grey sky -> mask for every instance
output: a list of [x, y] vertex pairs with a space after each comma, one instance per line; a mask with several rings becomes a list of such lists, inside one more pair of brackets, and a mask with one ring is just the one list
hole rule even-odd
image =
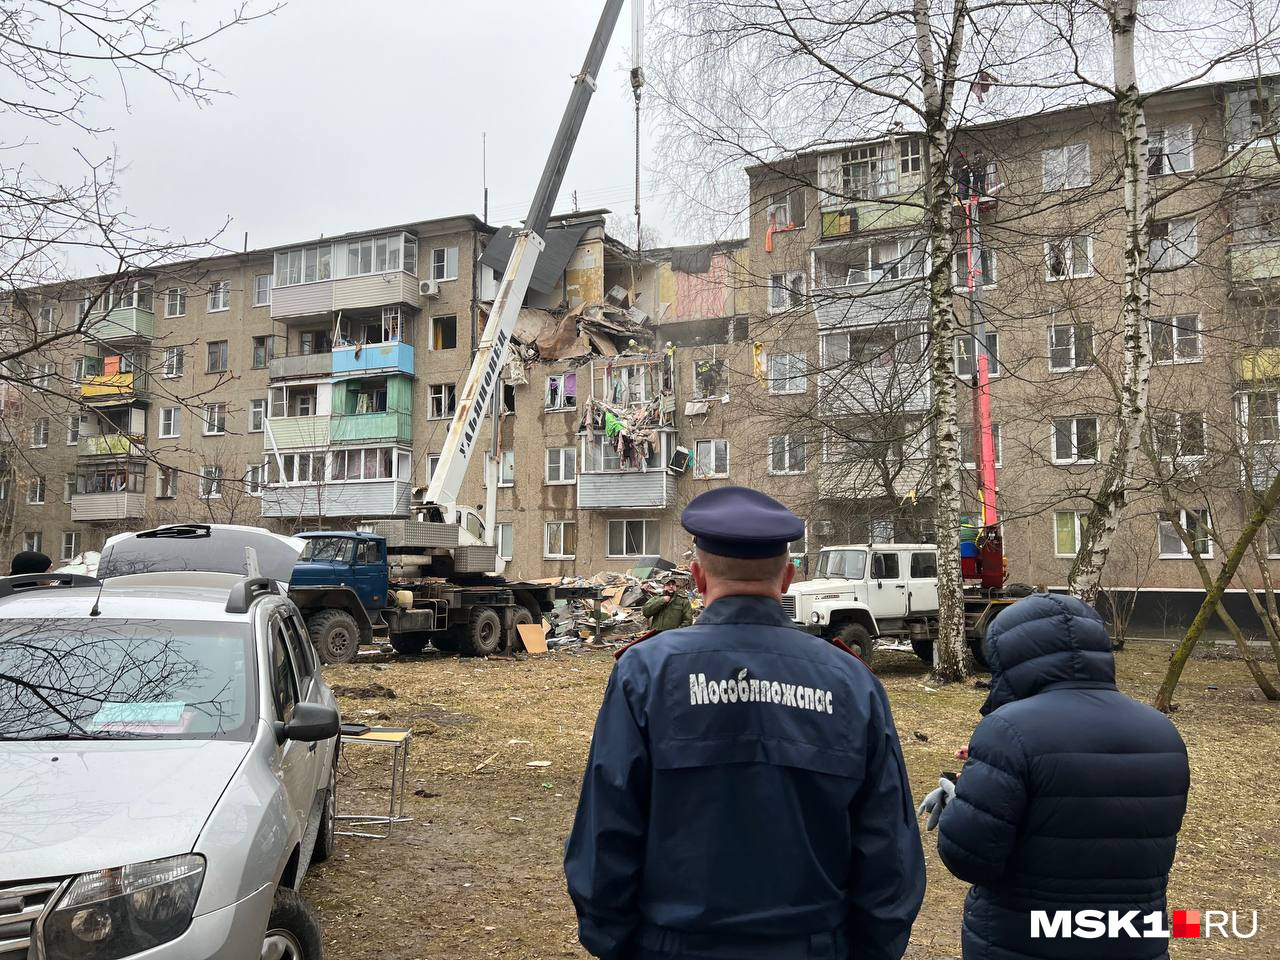
[[[241, 28], [211, 43], [205, 53], [221, 73], [213, 82], [233, 93], [202, 109], [176, 100], [156, 83], [133, 77], [127, 111], [113, 82], [101, 86], [105, 101], [91, 107], [93, 121], [115, 128], [86, 148], [91, 155], [108, 156], [114, 146], [126, 168], [119, 177], [123, 202], [136, 217], [191, 238], [207, 236], [228, 216], [232, 220], [221, 243], [239, 249], [246, 230], [251, 248], [433, 216], [482, 212], [481, 133], [487, 131], [491, 222], [516, 222], [524, 215], [603, 0], [367, 0], [293, 0], [273, 17]], [[630, 10], [620, 20], [557, 209], [568, 209], [575, 188], [582, 208], [605, 206], [629, 216], [633, 187], [633, 103], [629, 86]], [[44, 133], [40, 150], [54, 166], [63, 166], [72, 135], [64, 131]], [[671, 235], [656, 198], [649, 199], [645, 218]], [[199, 0], [200, 14], [229, 8], [232, 0]], [[192, 0], [172, 0], [170, 14], [192, 9]]]

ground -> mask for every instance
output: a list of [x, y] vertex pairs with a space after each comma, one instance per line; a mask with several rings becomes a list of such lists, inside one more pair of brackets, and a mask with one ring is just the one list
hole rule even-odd
[[[613, 661], [606, 652], [565, 652], [518, 660], [479, 660], [434, 656], [392, 659], [327, 669], [331, 684], [360, 688], [380, 684], [393, 690], [395, 697], [341, 698], [345, 718], [414, 727], [405, 810], [414, 821], [398, 825], [388, 840], [342, 837], [336, 858], [313, 870], [304, 888], [323, 920], [328, 955], [336, 960], [474, 960], [485, 958], [583, 957], [561, 871], [563, 842], [570, 826], [598, 702]], [[1275, 782], [1280, 707], [1261, 702], [1244, 667], [1233, 660], [1195, 660], [1186, 669], [1174, 718], [1190, 749], [1193, 787], [1170, 888], [1171, 909], [1258, 911], [1259, 931], [1252, 940], [1173, 941], [1172, 957], [1244, 959], [1275, 956], [1280, 930], [1280, 795]], [[922, 665], [910, 656], [892, 655], [877, 668], [890, 694], [916, 799], [934, 786], [940, 769], [956, 769], [953, 752], [966, 743], [985, 693], [969, 684], [933, 690]], [[907, 955], [910, 960], [942, 960], [959, 956], [958, 931], [965, 886], [946, 873], [927, 835], [928, 889]], [[344, 812], [383, 810], [387, 777], [384, 754], [347, 750], [341, 787]], [[1168, 646], [1133, 642], [1118, 657], [1121, 687], [1148, 702], [1164, 670]]]

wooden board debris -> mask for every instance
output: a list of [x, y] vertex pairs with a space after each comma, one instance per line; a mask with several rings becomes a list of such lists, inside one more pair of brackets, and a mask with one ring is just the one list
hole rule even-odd
[[546, 639], [546, 631], [541, 624], [516, 624], [517, 630], [526, 650], [530, 654], [546, 654], [548, 650]]

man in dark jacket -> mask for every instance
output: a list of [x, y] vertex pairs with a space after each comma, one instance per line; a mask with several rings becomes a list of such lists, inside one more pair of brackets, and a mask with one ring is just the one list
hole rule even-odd
[[756, 491], [726, 486], [693, 499], [681, 520], [697, 541], [692, 572], [706, 605], [696, 625], [667, 631], [623, 649], [608, 684], [593, 737], [575, 822], [566, 847], [565, 870], [584, 948], [604, 960], [901, 960], [924, 892], [924, 863], [905, 769], [886, 694], [869, 669], [850, 652], [794, 627], [779, 602], [794, 573], [787, 544], [803, 535], [803, 523], [780, 503]]
[[[939, 819], [938, 852], [951, 873], [973, 885], [965, 902], [962, 937], [965, 960], [1152, 960], [1167, 957], [1168, 939], [1140, 937], [1149, 914], [1166, 912], [1165, 890], [1190, 785], [1185, 745], [1169, 718], [1117, 691], [1110, 637], [1097, 613], [1076, 598], [1040, 593], [1016, 602], [994, 620], [986, 641], [986, 654], [992, 670], [992, 689], [970, 743], [968, 760]], [[1097, 939], [1032, 938], [1032, 911], [1094, 911], [1138, 912], [1129, 919], [1139, 938], [1122, 933]]]

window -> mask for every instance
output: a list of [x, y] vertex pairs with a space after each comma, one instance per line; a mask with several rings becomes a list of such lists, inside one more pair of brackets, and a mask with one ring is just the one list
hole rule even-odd
[[77, 491], [77, 477], [75, 473], [66, 473], [64, 476], [64, 490], [63, 503], [70, 503]]
[[693, 394], [696, 399], [719, 398], [728, 395], [728, 379], [724, 361], [716, 359], [700, 359], [693, 362]]
[[1049, 346], [1049, 367], [1051, 371], [1064, 371], [1080, 369], [1092, 366], [1094, 361], [1093, 326], [1089, 323], [1055, 324], [1048, 328]]
[[75, 558], [79, 553], [80, 535], [78, 531], [64, 531], [62, 535], [61, 550], [60, 559], [64, 562], [69, 562]]
[[331, 244], [323, 244], [275, 253], [274, 287], [280, 287], [330, 280], [332, 276], [332, 261], [333, 249]]
[[503, 450], [500, 455], [498, 477], [498, 487], [510, 487], [514, 485], [514, 451], [508, 450]]
[[1263, 310], [1256, 314], [1254, 321], [1254, 327], [1258, 346], [1271, 347], [1280, 346], [1280, 309], [1272, 308]]
[[1193, 168], [1192, 137], [1192, 129], [1190, 124], [1168, 128], [1156, 129], [1149, 131], [1147, 154], [1149, 175], [1154, 176], [1177, 172], [1187, 172]]
[[1153, 361], [1157, 363], [1173, 363], [1198, 361], [1202, 359], [1202, 352], [1199, 314], [1189, 314], [1151, 319], [1150, 331]]
[[269, 306], [271, 301], [271, 294], [272, 274], [255, 275], [254, 286], [254, 306]]
[[[917, 363], [923, 358], [926, 345], [924, 327], [920, 324], [881, 324], [823, 336], [822, 342], [823, 364], [830, 369], [850, 365], [856, 367], [892, 367], [898, 363]], [[845, 372], [836, 368], [830, 376], [839, 377]]]
[[428, 484], [434, 476], [441, 460], [441, 454], [429, 454], [427, 458], [427, 465], [428, 469], [427, 478]]
[[769, 437], [769, 474], [796, 474], [805, 472], [805, 444], [802, 436], [791, 434], [773, 436]]
[[[973, 378], [977, 372], [977, 359], [975, 355], [975, 338], [971, 335], [956, 337], [954, 343], [954, 363], [956, 375], [965, 378]], [[988, 365], [988, 373], [990, 377], [998, 377], [1001, 372], [999, 360], [999, 333], [992, 332], [986, 334]]]
[[31, 447], [36, 448], [41, 448], [46, 447], [48, 443], [49, 423], [48, 418], [38, 418], [33, 422], [31, 432]]
[[729, 447], [727, 439], [697, 440], [695, 444], [694, 476], [698, 478], [722, 478], [728, 476]]
[[1059, 557], [1075, 557], [1079, 550], [1087, 523], [1088, 513], [1084, 511], [1058, 511], [1053, 513], [1054, 523], [1054, 533], [1055, 555]]
[[797, 354], [787, 353], [771, 353], [767, 360], [768, 388], [770, 394], [800, 394], [807, 390], [807, 376], [806, 355], [802, 353]]
[[1213, 557], [1213, 543], [1210, 535], [1211, 519], [1207, 511], [1182, 509], [1173, 514], [1161, 512], [1158, 516], [1158, 531], [1159, 553], [1161, 558], [1188, 558], [1192, 556], [1179, 534], [1177, 527], [1181, 526], [1191, 541], [1197, 556], [1208, 558]]
[[403, 233], [392, 234], [349, 241], [344, 245], [346, 250], [345, 265], [345, 276], [349, 277], [398, 271], [402, 269], [416, 276], [417, 240]]
[[923, 170], [923, 139], [918, 137], [909, 137], [898, 140], [899, 173], [903, 175], [912, 174], [920, 174]]
[[[996, 251], [988, 246], [977, 251], [973, 281], [975, 287], [994, 287], [997, 282], [997, 265]], [[953, 263], [953, 283], [959, 289], [968, 289], [970, 281], [969, 270], [969, 256], [966, 249], [958, 249], [955, 253]]]
[[803, 306], [805, 286], [803, 272], [772, 274], [770, 279], [769, 312], [778, 312]]
[[32, 385], [39, 388], [48, 388], [54, 365], [51, 363], [38, 363], [32, 369]]
[[516, 412], [516, 389], [514, 384], [502, 383], [502, 392], [501, 413], [505, 415], [514, 415]]
[[176, 499], [178, 487], [178, 470], [173, 467], [160, 466], [157, 474], [156, 495], [157, 499]]
[[623, 469], [640, 469], [640, 463], [644, 464], [643, 470], [658, 469], [664, 467], [663, 454], [663, 446], [661, 442], [650, 444], [648, 459], [640, 460], [640, 451], [638, 447], [632, 452], [632, 458], [623, 463], [613, 442], [598, 433], [592, 442], [587, 443], [586, 454], [589, 471], [595, 473], [617, 471]]
[[1194, 217], [1153, 222], [1151, 229], [1151, 242], [1149, 252], [1149, 262], [1155, 269], [1173, 269], [1187, 264], [1195, 258], [1197, 251], [1196, 219]]
[[0, 478], [0, 502], [8, 500], [9, 490], [9, 482], [8, 478]]
[[220, 435], [226, 432], [226, 403], [211, 403], [203, 406], [203, 435]]
[[263, 432], [266, 415], [267, 400], [261, 398], [250, 400], [249, 409], [249, 421], [248, 432], [252, 433]]
[[[890, 195], [898, 192], [898, 177], [899, 163], [895, 162], [890, 144], [882, 143], [857, 147], [844, 151], [841, 157], [841, 186], [844, 194], [851, 199], [868, 199]], [[912, 154], [916, 147], [907, 146], [907, 155], [901, 159], [909, 167], [914, 161]]]
[[510, 561], [513, 557], [513, 522], [501, 522], [496, 525], [496, 541], [498, 556], [504, 560]]
[[1098, 442], [1099, 430], [1099, 422], [1097, 417], [1077, 417], [1053, 420], [1053, 440], [1052, 459], [1055, 464], [1084, 463], [1092, 463], [1098, 460], [1099, 446]]
[[[975, 445], [972, 425], [960, 425], [958, 438], [962, 465], [966, 468], [977, 469], [977, 450]], [[995, 467], [1002, 467], [1002, 438], [1001, 425], [997, 423], [992, 423], [992, 436], [995, 453]]]
[[429, 350], [449, 350], [457, 348], [457, 316], [452, 315], [448, 316], [431, 317], [429, 323]]
[[207, 345], [207, 373], [227, 372], [228, 368], [228, 342], [224, 340], [210, 341]]
[[657, 520], [608, 520], [607, 542], [607, 552], [610, 557], [632, 557], [655, 556], [660, 554], [660, 528]]
[[549, 485], [574, 483], [576, 478], [576, 455], [577, 451], [575, 447], [562, 447], [560, 448], [548, 448], [546, 452], [545, 475], [545, 482]]
[[1256, 391], [1242, 395], [1240, 413], [1248, 442], [1253, 443], [1265, 442], [1270, 443], [1280, 440], [1280, 394], [1274, 391]]
[[896, 580], [900, 578], [900, 562], [898, 553], [874, 552], [871, 558], [870, 578], [876, 580]]
[[[331, 456], [330, 479], [335, 481], [382, 480], [395, 479], [395, 462], [393, 449], [388, 447], [334, 450]], [[296, 454], [293, 463], [289, 463], [289, 455], [284, 456], [287, 482], [299, 482], [318, 481], [323, 478], [324, 453]]]
[[[283, 453], [271, 466], [273, 471], [272, 478], [281, 484], [318, 483], [324, 479], [325, 458], [323, 453]], [[346, 480], [350, 469], [352, 479], [360, 479], [362, 468], [362, 450], [335, 450], [331, 459], [332, 464], [331, 473], [333, 480]]]
[[1172, 461], [1198, 459], [1206, 455], [1206, 432], [1204, 414], [1200, 412], [1178, 412], [1152, 413], [1151, 421], [1154, 443], [1160, 458]]
[[93, 366], [91, 362], [94, 358], [79, 357], [74, 359], [72, 363], [72, 371], [71, 378], [73, 383], [79, 383], [85, 381], [87, 374], [87, 368]]
[[909, 569], [911, 579], [933, 579], [937, 577], [937, 555], [933, 552], [914, 552], [910, 554]]
[[38, 531], [29, 531], [24, 533], [24, 549], [28, 551], [42, 552], [42, 544], [43, 542], [42, 533]]
[[117, 308], [152, 311], [152, 286], [150, 282], [142, 280], [120, 282], [110, 287], [105, 291], [104, 300], [105, 310], [110, 311]]
[[805, 194], [802, 187], [788, 192], [783, 192], [772, 195], [766, 208], [766, 219], [768, 226], [777, 230], [803, 228], [806, 222], [806, 211]]
[[299, 698], [292, 653], [288, 648], [286, 636], [282, 625], [278, 620], [271, 624], [270, 654], [271, 687], [278, 721], [288, 722], [292, 717]]
[[441, 248], [434, 248], [432, 252], [431, 279], [438, 281], [456, 280], [458, 276], [458, 250], [456, 246]]
[[161, 438], [175, 438], [180, 436], [181, 408], [177, 407], [160, 408], [159, 431], [157, 435]]
[[274, 354], [274, 338], [269, 335], [252, 337], [252, 365], [254, 369], [262, 369], [267, 367]]
[[1092, 264], [1092, 238], [1088, 236], [1071, 236], [1046, 241], [1044, 245], [1046, 265], [1046, 280], [1051, 281], [1092, 276], [1093, 271]]
[[207, 308], [208, 312], [217, 312], [229, 310], [230, 281], [218, 281], [210, 285], [207, 298], [208, 302]]
[[926, 243], [924, 238], [917, 236], [905, 236], [855, 244], [849, 244], [823, 250], [815, 262], [817, 282], [820, 287], [844, 286], [923, 277], [926, 265]]
[[40, 505], [46, 503], [46, 485], [44, 476], [37, 476], [28, 481], [28, 490], [27, 503], [33, 505]]
[[247, 494], [251, 496], [261, 496], [265, 483], [266, 468], [264, 463], [256, 463], [247, 465], [245, 476], [245, 489]]
[[39, 309], [38, 316], [38, 332], [41, 334], [50, 334], [54, 332], [56, 324], [55, 313], [55, 308], [52, 306], [44, 306]]
[[186, 311], [186, 290], [181, 288], [171, 288], [165, 291], [165, 307], [164, 314], [166, 318], [173, 318], [185, 316]]
[[73, 446], [78, 443], [85, 420], [85, 417], [79, 414], [74, 414], [67, 417], [67, 446]]
[[184, 351], [182, 347], [166, 347], [164, 352], [163, 371], [162, 375], [167, 378], [181, 377], [183, 371]]
[[1042, 151], [1042, 184], [1044, 192], [1051, 192], [1071, 188], [1086, 186], [1090, 181], [1090, 165], [1089, 144], [1079, 143]]
[[550, 521], [545, 523], [544, 548], [544, 559], [573, 559], [576, 554], [576, 523], [572, 521]]
[[332, 352], [332, 338], [329, 331], [323, 330], [303, 331], [300, 335], [300, 353], [305, 355], [328, 353]]
[[434, 384], [429, 386], [429, 418], [434, 419], [447, 419], [454, 415], [456, 408], [456, 386], [452, 384]]

